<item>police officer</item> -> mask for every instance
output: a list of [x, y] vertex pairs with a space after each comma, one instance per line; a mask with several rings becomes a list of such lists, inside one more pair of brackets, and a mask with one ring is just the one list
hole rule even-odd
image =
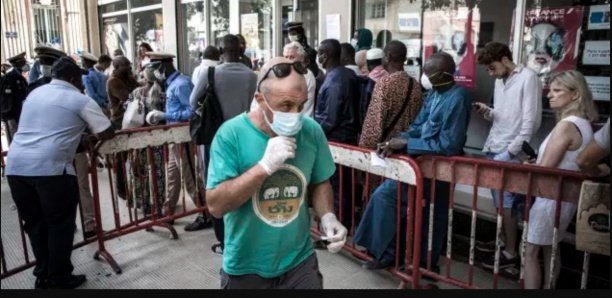
[[305, 64], [307, 64], [308, 69], [310, 69], [316, 78], [319, 74], [319, 68], [316, 62], [317, 56], [317, 51], [309, 46], [307, 37], [306, 37], [302, 22], [289, 22], [286, 24], [288, 32], [288, 37], [291, 42], [295, 41], [300, 43], [303, 47], [307, 55], [306, 54]]
[[22, 70], [26, 64], [25, 53], [24, 52], [8, 59], [8, 61], [12, 68], [3, 76], [0, 84], [1, 108], [1, 117], [8, 130], [8, 140], [10, 144], [17, 130], [20, 115], [23, 102], [27, 95], [27, 82], [25, 78], [22, 74]]
[[34, 49], [35, 53], [37, 54], [36, 59], [39, 63], [42, 76], [28, 85], [27, 95], [37, 88], [47, 84], [51, 82], [51, 69], [53, 64], [59, 59], [68, 55], [64, 52], [51, 47], [45, 46], [39, 46]]

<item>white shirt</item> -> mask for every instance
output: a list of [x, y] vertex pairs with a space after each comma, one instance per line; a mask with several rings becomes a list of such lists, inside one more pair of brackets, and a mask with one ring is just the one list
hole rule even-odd
[[362, 74], [360, 69], [359, 66], [355, 65], [346, 65], [345, 67], [354, 71], [357, 76], [363, 76], [363, 74]]
[[594, 137], [596, 143], [602, 148], [609, 153], [610, 151], [610, 119], [608, 119], [607, 123], [598, 131], [597, 132]]
[[111, 123], [94, 100], [84, 95], [75, 87], [67, 82], [59, 80], [53, 80], [48, 84], [36, 89], [28, 96], [24, 103], [18, 130], [11, 145], [6, 166], [6, 175], [33, 177], [59, 176], [64, 174], [75, 175], [73, 162], [77, 148], [81, 140], [83, 132], [88, 128], [93, 134], [98, 134], [111, 127]]
[[[303, 111], [304, 115], [313, 118], [314, 116], [314, 108], [316, 92], [316, 79], [313, 73], [308, 69], [308, 73], [304, 75], [306, 81], [308, 94], [308, 99], [305, 104]], [[253, 100], [252, 102], [250, 111], [255, 111], [259, 106], [256, 100]]]
[[195, 68], [192, 75], [192, 82], [195, 86], [199, 79], [201, 71], [207, 71], [209, 67], [215, 67], [219, 65], [219, 61], [209, 60], [211, 59], [205, 59], [203, 60], [202, 60], [200, 65]]
[[499, 154], [507, 151], [513, 155], [517, 155], [521, 152], [523, 140], [529, 142], [533, 136], [538, 130], [541, 124], [542, 110], [542, 85], [536, 73], [532, 70], [520, 65], [516, 67], [505, 83], [503, 79], [496, 79], [494, 97], [494, 108], [485, 117], [487, 120], [492, 121], [492, 127], [485, 143], [483, 151]]

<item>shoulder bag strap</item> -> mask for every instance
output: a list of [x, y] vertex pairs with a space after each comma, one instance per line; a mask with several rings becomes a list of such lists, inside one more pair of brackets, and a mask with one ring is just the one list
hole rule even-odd
[[409, 79], [408, 93], [402, 107], [391, 123], [391, 125], [387, 127], [388, 128], [384, 130], [382, 141], [386, 140], [391, 132], [398, 122], [407, 106], [412, 92], [413, 86], [413, 80], [410, 76]]

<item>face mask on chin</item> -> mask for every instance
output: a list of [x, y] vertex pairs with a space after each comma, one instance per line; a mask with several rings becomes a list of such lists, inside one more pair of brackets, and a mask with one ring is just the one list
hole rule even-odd
[[279, 136], [292, 137], [298, 134], [301, 130], [303, 126], [303, 121], [304, 113], [287, 113], [275, 111], [271, 108], [269, 102], [266, 97], [262, 94], [269, 110], [273, 113], [274, 117], [274, 122], [271, 123], [268, 118], [266, 113], [264, 111], [264, 118], [266, 122], [274, 133], [275, 133]]

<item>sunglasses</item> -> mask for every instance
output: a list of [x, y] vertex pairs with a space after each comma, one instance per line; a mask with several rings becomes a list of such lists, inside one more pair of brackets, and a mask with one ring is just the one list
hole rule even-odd
[[275, 65], [269, 69], [265, 74], [262, 79], [259, 83], [257, 89], [259, 93], [262, 82], [266, 80], [272, 71], [276, 77], [281, 79], [287, 77], [291, 74], [291, 70], [294, 69], [298, 73], [302, 75], [307, 74], [307, 69], [302, 65], [304, 64], [297, 62], [292, 63], [280, 63]]

